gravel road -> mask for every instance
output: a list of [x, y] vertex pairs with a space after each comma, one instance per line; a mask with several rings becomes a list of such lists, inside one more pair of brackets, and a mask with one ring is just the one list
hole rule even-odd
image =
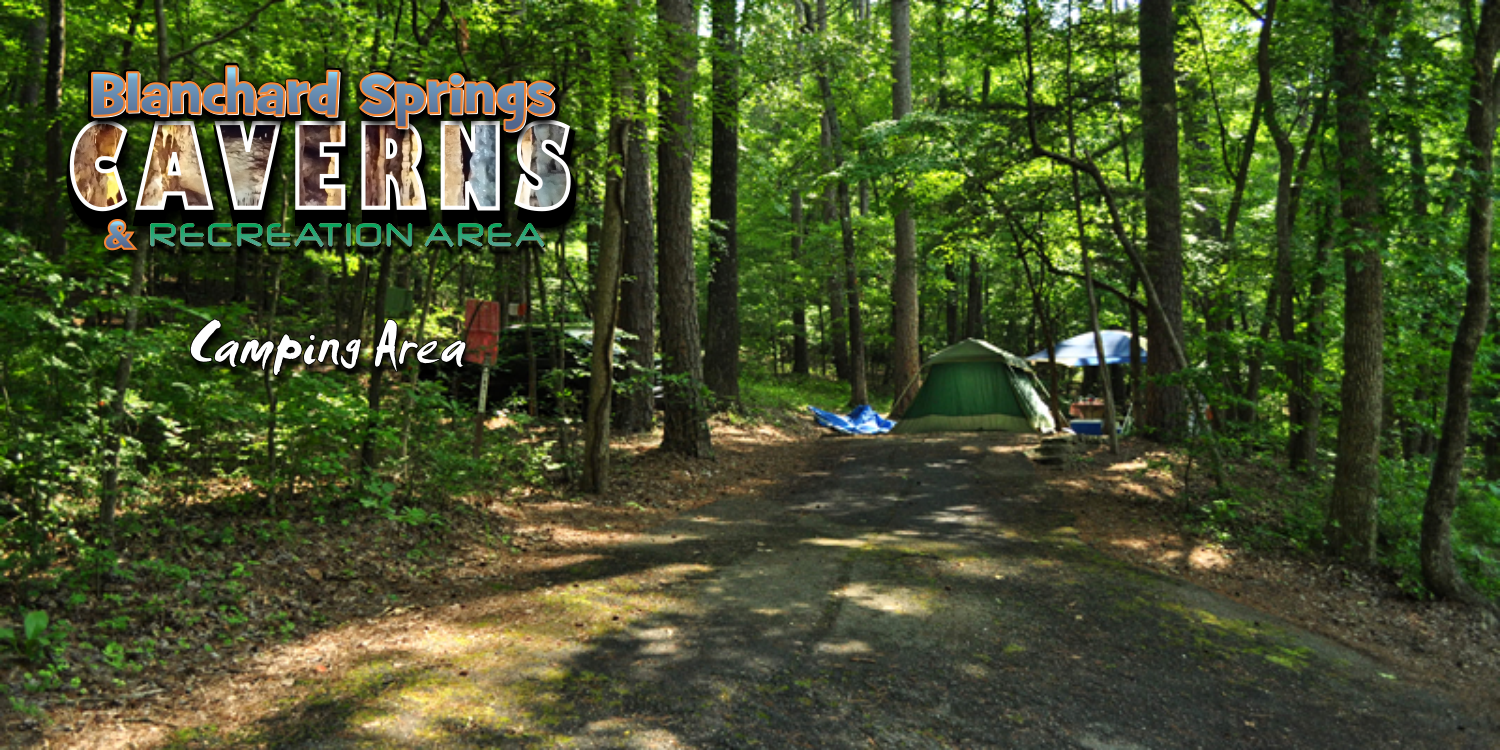
[[535, 592], [531, 619], [517, 626], [482, 620], [467, 624], [466, 651], [444, 658], [373, 659], [348, 680], [259, 726], [253, 741], [274, 747], [889, 748], [1486, 748], [1500, 747], [1498, 717], [1471, 717], [1442, 696], [1407, 685], [1368, 658], [1204, 591], [1111, 561], [1079, 542], [1014, 436], [947, 436], [818, 441], [819, 469], [787, 479], [774, 493], [708, 505], [623, 546], [601, 549]]

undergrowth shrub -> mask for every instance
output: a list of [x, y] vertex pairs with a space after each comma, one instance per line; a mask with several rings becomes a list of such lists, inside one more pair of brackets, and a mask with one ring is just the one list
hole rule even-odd
[[[847, 384], [818, 374], [800, 375], [772, 373], [761, 361], [747, 361], [742, 364], [740, 386], [742, 400], [747, 409], [765, 412], [777, 410], [805, 415], [809, 405], [836, 412], [846, 411], [849, 404], [850, 391]], [[872, 391], [870, 395], [871, 407], [883, 415], [888, 413], [893, 400], [891, 394]]]
[[[1333, 477], [1330, 463], [1308, 477], [1286, 477], [1282, 457], [1260, 453], [1246, 453], [1230, 467], [1230, 481], [1224, 490], [1191, 503], [1185, 521], [1192, 532], [1204, 538], [1227, 543], [1240, 543], [1263, 549], [1286, 549], [1313, 555], [1326, 549], [1324, 530]], [[1394, 573], [1398, 588], [1415, 596], [1428, 596], [1421, 574], [1420, 545], [1422, 518], [1431, 469], [1430, 458], [1381, 458], [1381, 491], [1378, 507], [1378, 563]], [[1492, 598], [1500, 599], [1500, 483], [1471, 478], [1462, 485], [1460, 503], [1453, 519], [1453, 544], [1456, 561], [1467, 581]], [[1253, 473], [1271, 480], [1239, 481]]]

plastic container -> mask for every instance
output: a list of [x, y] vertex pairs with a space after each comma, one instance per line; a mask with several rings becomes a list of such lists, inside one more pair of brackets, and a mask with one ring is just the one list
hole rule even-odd
[[1103, 435], [1103, 424], [1102, 420], [1089, 420], [1075, 419], [1070, 421], [1069, 425], [1076, 434], [1087, 435]]

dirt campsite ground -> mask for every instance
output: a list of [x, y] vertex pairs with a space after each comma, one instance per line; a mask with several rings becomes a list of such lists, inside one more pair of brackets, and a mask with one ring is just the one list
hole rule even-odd
[[[1500, 635], [1479, 613], [1400, 598], [1376, 576], [1324, 580], [1314, 560], [1279, 560], [1194, 543], [1176, 532], [1161, 509], [1172, 479], [1143, 459], [1139, 445], [1120, 458], [1088, 457], [1056, 469], [1036, 466], [1026, 455], [1035, 438], [1000, 435], [836, 439], [749, 430], [727, 431], [717, 463], [645, 457], [610, 507], [556, 502], [515, 509], [515, 547], [509, 551], [474, 550], [402, 606], [354, 617], [312, 635], [237, 656], [151, 694], [90, 707], [58, 707], [48, 727], [11, 727], [10, 744], [61, 747], [273, 747], [978, 748], [1491, 748], [1500, 746]], [[649, 497], [668, 487], [681, 495], [652, 511]]]

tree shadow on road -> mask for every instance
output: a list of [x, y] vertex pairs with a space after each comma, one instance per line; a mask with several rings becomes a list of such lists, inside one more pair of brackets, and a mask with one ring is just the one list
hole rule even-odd
[[931, 439], [847, 442], [824, 465], [789, 479], [781, 494], [730, 499], [687, 513], [629, 543], [573, 550], [575, 563], [549, 572], [532, 588], [464, 601], [406, 629], [426, 633], [397, 649], [372, 649], [302, 700], [262, 718], [235, 740], [269, 747], [827, 747], [1374, 746], [1395, 738], [1410, 746], [1484, 746], [1457, 729], [1449, 704], [1434, 696], [1380, 681], [1334, 652], [1319, 652], [1254, 614], [1111, 561], [1080, 543], [1013, 442]]

